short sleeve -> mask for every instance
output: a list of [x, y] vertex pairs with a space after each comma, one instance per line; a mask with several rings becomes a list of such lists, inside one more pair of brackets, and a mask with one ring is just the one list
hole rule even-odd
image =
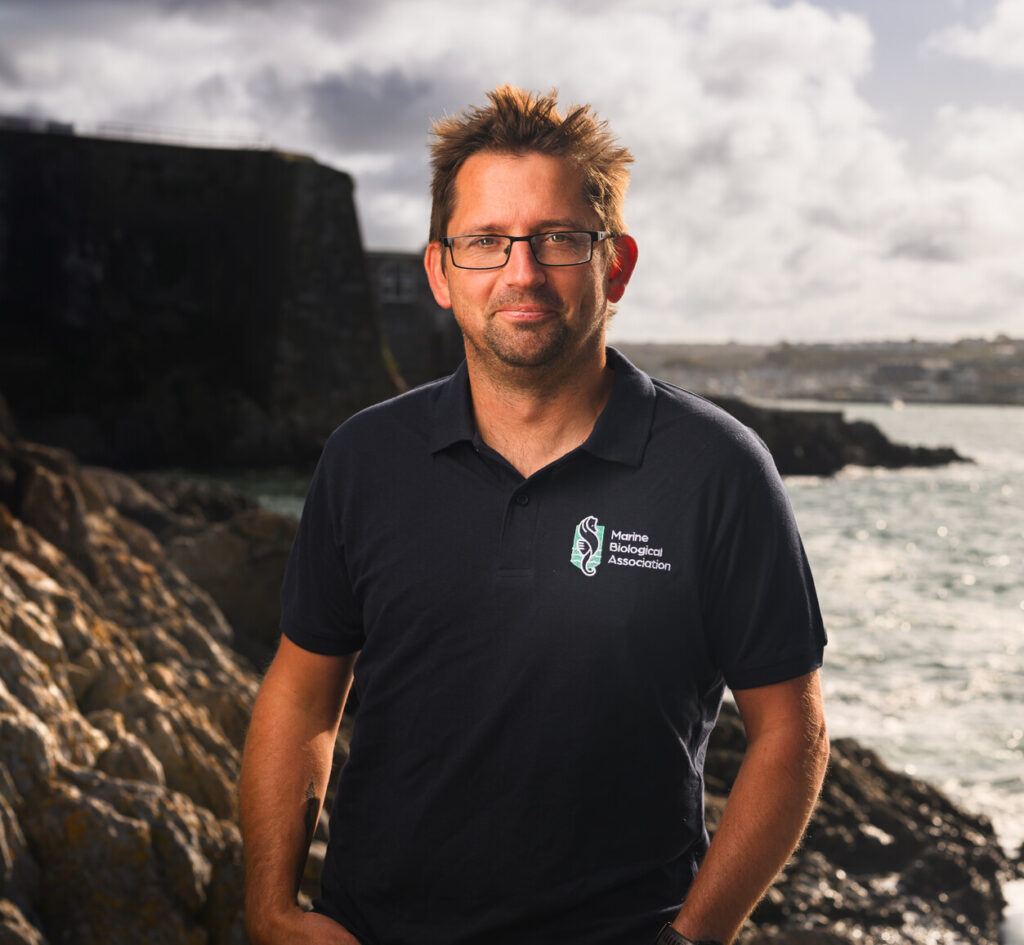
[[724, 497], [711, 548], [706, 619], [708, 646], [731, 689], [751, 688], [786, 681], [820, 668], [827, 640], [811, 572], [785, 487], [766, 451], [761, 459], [735, 479]]
[[358, 651], [364, 642], [361, 609], [353, 593], [345, 560], [339, 446], [336, 438], [332, 438], [320, 459], [311, 483], [286, 569], [281, 594], [282, 613], [281, 628], [284, 635], [296, 645], [313, 652], [326, 655], [339, 655]]

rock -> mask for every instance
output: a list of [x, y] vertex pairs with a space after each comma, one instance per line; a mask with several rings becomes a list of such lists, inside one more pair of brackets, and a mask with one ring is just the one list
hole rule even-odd
[[[32, 795], [40, 783], [44, 783], [58, 774], [59, 746], [56, 739], [42, 721], [16, 702], [3, 687], [0, 691], [0, 702], [8, 703], [0, 713], [0, 763], [13, 785], [15, 798], [20, 799]], [[0, 669], [0, 674], [7, 671]]]
[[41, 889], [41, 908], [50, 938], [89, 945], [110, 942], [182, 943], [207, 940], [196, 919], [205, 901], [205, 889], [212, 871], [202, 852], [201, 837], [181, 826], [194, 817], [195, 806], [186, 799], [167, 794], [146, 798], [141, 785], [110, 780], [94, 772], [68, 772], [70, 779], [50, 782], [21, 816], [28, 837], [45, 865], [47, 881]]
[[0, 945], [47, 945], [47, 941], [39, 930], [29, 922], [15, 903], [8, 899], [0, 899]]
[[280, 583], [297, 528], [296, 521], [254, 507], [240, 512], [227, 521], [214, 524], [200, 533], [173, 538], [166, 547], [168, 557], [190, 579], [210, 593], [234, 629], [233, 645], [257, 666], [267, 666], [280, 636]]
[[[143, 521], [170, 531], [195, 526], [139, 486], [116, 476], [83, 471], [69, 454], [4, 439], [0, 443], [0, 922], [0, 942], [72, 942], [90, 945], [244, 943], [240, 848], [235, 793], [241, 746], [258, 680], [231, 646], [232, 630], [212, 598], [180, 572]], [[134, 509], [135, 519], [119, 513], [114, 503]]]
[[874, 424], [863, 421], [847, 422], [840, 411], [792, 410], [758, 406], [736, 398], [713, 396], [712, 400], [757, 433], [769, 448], [780, 472], [784, 475], [831, 475], [847, 465], [894, 467], [931, 466], [970, 461], [949, 447], [932, 448], [891, 443]]
[[103, 495], [105, 502], [116, 510], [118, 514], [137, 523], [157, 536], [182, 530], [188, 525], [187, 517], [172, 509], [153, 492], [145, 488], [133, 478], [123, 473], [99, 467], [88, 467], [82, 472]]
[[[869, 943], [998, 943], [1003, 901], [999, 884], [1019, 875], [1019, 867], [1011, 862], [998, 843], [987, 819], [962, 811], [934, 787], [889, 769], [874, 753], [848, 738], [832, 742], [832, 754], [823, 792], [803, 842], [759, 906], [738, 941], [743, 945]], [[725, 705], [707, 755], [709, 830], [713, 830], [727, 791], [735, 775], [737, 757], [743, 743], [742, 725], [734, 707]]]
[[259, 507], [255, 501], [220, 483], [200, 481], [154, 473], [142, 473], [137, 476], [138, 484], [178, 516], [203, 525], [228, 521], [241, 512]]
[[19, 439], [19, 435], [13, 414], [11, 412], [6, 400], [0, 392], [0, 435], [9, 440]]
[[125, 732], [96, 758], [95, 768], [117, 779], [147, 782], [162, 786], [167, 783], [163, 766], [153, 753], [141, 739], [129, 732]]
[[[141, 474], [135, 478], [110, 470], [92, 467], [85, 473], [120, 515], [154, 532], [163, 543], [163, 554], [192, 582], [208, 594], [232, 629], [219, 637], [258, 667], [267, 666], [280, 636], [280, 583], [298, 524], [294, 520], [262, 509], [253, 501], [222, 484], [173, 478], [163, 474]], [[167, 638], [153, 639], [153, 646], [169, 646]]]
[[[23, 911], [31, 911], [31, 904], [37, 899], [40, 879], [39, 868], [31, 853], [17, 815], [17, 807], [21, 802], [13, 781], [6, 768], [0, 764], [0, 900], [5, 901], [15, 908], [22, 921], [24, 921]], [[0, 942], [4, 941], [0, 934]]]

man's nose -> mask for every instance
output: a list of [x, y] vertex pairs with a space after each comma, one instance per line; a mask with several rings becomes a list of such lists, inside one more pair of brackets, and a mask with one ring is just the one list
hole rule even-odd
[[546, 279], [546, 274], [543, 266], [538, 264], [528, 241], [516, 241], [511, 245], [508, 260], [502, 270], [503, 278], [507, 283], [515, 285], [534, 285], [543, 283]]

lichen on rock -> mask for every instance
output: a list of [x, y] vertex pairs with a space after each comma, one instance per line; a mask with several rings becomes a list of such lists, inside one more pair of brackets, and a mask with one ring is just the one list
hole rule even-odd
[[[191, 582], [168, 558], [155, 534], [116, 510], [95, 477], [62, 452], [0, 437], [0, 940], [25, 943], [72, 942], [80, 945], [243, 943], [240, 852], [235, 791], [242, 739], [258, 681], [249, 663], [231, 649], [232, 630], [209, 594]], [[138, 502], [145, 490], [131, 491]], [[229, 880], [231, 888], [213, 888]]]

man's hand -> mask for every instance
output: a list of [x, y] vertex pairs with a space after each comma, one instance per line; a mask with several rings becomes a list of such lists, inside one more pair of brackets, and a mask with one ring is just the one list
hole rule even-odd
[[276, 924], [273, 929], [250, 930], [250, 940], [253, 945], [320, 945], [360, 945], [359, 941], [341, 925], [325, 915], [311, 912], [305, 912], [297, 908], [285, 918]]
[[673, 927], [691, 939], [713, 939], [728, 943], [798, 843], [821, 786], [829, 753], [818, 672], [781, 683], [733, 692], [746, 729], [747, 747], [743, 762], [722, 815], [721, 822]]
[[296, 945], [303, 942], [350, 945], [357, 941], [336, 923], [320, 915], [304, 914], [297, 905], [297, 892], [326, 789], [337, 730], [353, 674], [355, 654], [332, 657], [310, 653], [283, 638], [256, 700], [244, 751], [240, 782], [240, 807], [246, 878], [246, 924], [253, 942], [259, 945]]

